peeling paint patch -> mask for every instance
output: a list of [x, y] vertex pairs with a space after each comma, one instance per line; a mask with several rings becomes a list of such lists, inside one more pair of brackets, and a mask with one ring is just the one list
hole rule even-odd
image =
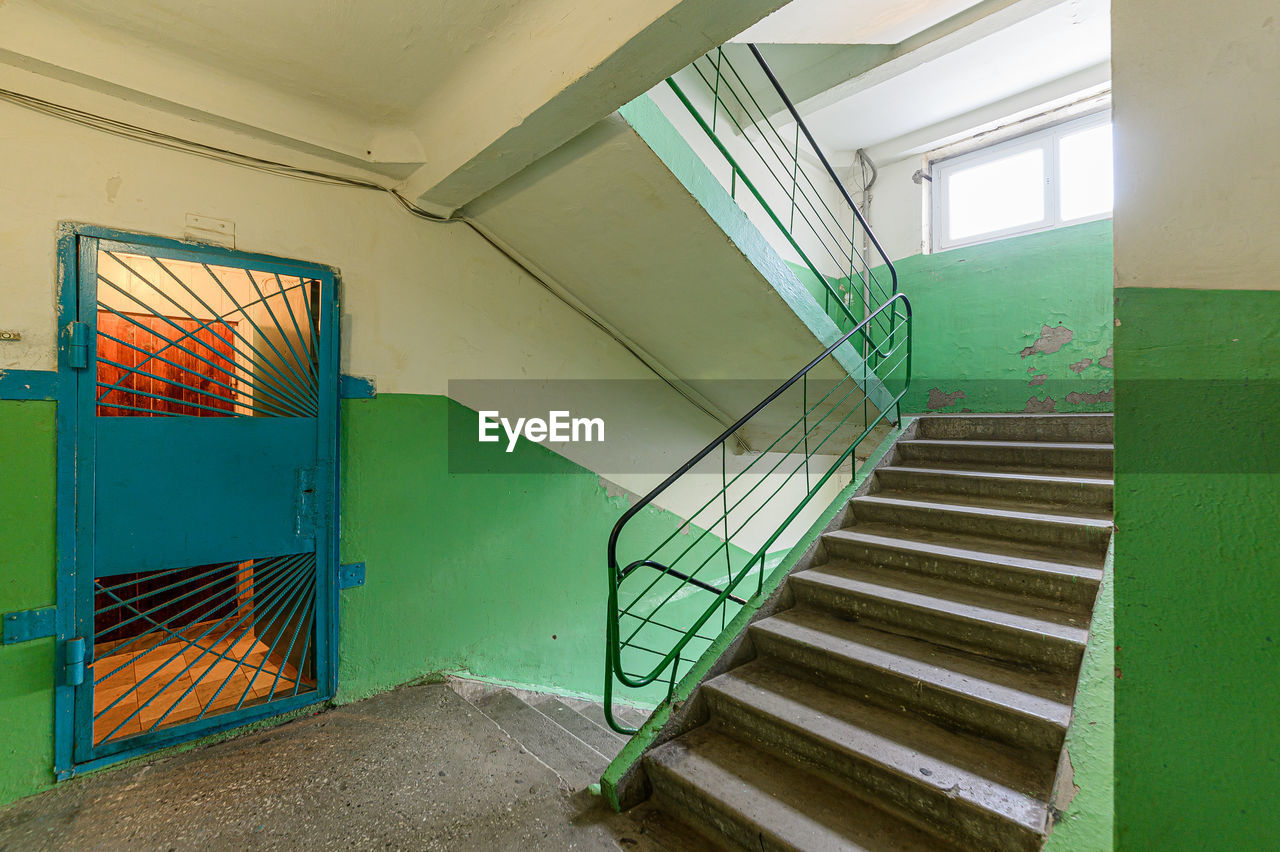
[[1043, 324], [1039, 338], [1032, 345], [1025, 348], [1021, 351], [1021, 357], [1025, 358], [1037, 353], [1050, 354], [1057, 352], [1064, 345], [1072, 340], [1074, 333], [1071, 329], [1061, 325], [1052, 327]]
[[1105, 355], [1097, 361], [1098, 366], [1108, 369], [1113, 369], [1113, 347], [1109, 347]]
[[600, 486], [605, 490], [607, 497], [612, 498], [623, 498], [629, 505], [639, 498], [639, 495], [609, 480], [602, 476], [598, 477]]
[[1070, 364], [1069, 369], [1078, 374], [1082, 373], [1086, 369], [1094, 363], [1092, 359], [1086, 358], [1080, 361]]
[[1043, 385], [1047, 378], [1047, 374], [1038, 374], [1028, 381], [1028, 386], [1036, 386]]
[[1096, 393], [1089, 393], [1071, 392], [1065, 397], [1065, 401], [1070, 405], [1088, 404], [1109, 403], [1114, 401], [1114, 390], [1107, 390]]
[[113, 176], [106, 181], [105, 188], [106, 199], [108, 203], [113, 203], [118, 195], [122, 182], [121, 176], [117, 174]]
[[1053, 398], [1048, 396], [1042, 401], [1033, 395], [1027, 402], [1023, 413], [1050, 413], [1056, 411], [1056, 402]]
[[1053, 796], [1053, 806], [1056, 812], [1055, 816], [1060, 817], [1062, 812], [1066, 811], [1075, 797], [1080, 791], [1080, 787], [1074, 783], [1074, 770], [1068, 750], [1063, 748], [1057, 776], [1055, 780]]
[[964, 391], [957, 391], [950, 393], [944, 393], [938, 387], [930, 388], [926, 408], [929, 410], [936, 410], [949, 407], [954, 404], [957, 400], [965, 398]]

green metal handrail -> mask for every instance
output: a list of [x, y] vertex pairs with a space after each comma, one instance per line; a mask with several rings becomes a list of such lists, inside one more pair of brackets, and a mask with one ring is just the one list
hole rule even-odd
[[[672, 698], [682, 663], [690, 663], [715, 642], [731, 617], [729, 608], [757, 602], [762, 595], [768, 550], [851, 456], [856, 448], [884, 419], [899, 420], [898, 407], [911, 382], [912, 311], [904, 294], [896, 294], [879, 306], [623, 514], [611, 532], [608, 547], [608, 599], [604, 699], [606, 720], [616, 732], [635, 733], [615, 720], [612, 711], [614, 683], [637, 690], [661, 680], [668, 682], [666, 701]], [[654, 546], [621, 539], [632, 519], [716, 452], [720, 454], [721, 488], [688, 517], [686, 525]], [[762, 422], [759, 415], [773, 406], [788, 404], [787, 394], [800, 387], [802, 414], [732, 479], [727, 470], [728, 442], [744, 428]], [[734, 565], [734, 540], [767, 506], [774, 517], [787, 512], [785, 518], [745, 560], [740, 555]], [[810, 377], [821, 364], [837, 373], [830, 389], [810, 406]], [[743, 521], [743, 504], [759, 487], [781, 476], [781, 482]], [[860, 411], [861, 432], [847, 442], [836, 434]], [[650, 582], [623, 602], [621, 593], [628, 578], [647, 577]], [[754, 570], [757, 580], [751, 602], [735, 594]], [[869, 330], [886, 324], [887, 352], [872, 343]], [[685, 530], [693, 540], [672, 557], [663, 553]], [[803, 470], [804, 494], [778, 497]], [[873, 408], [866, 389], [875, 384], [890, 395]], [[726, 575], [722, 581], [702, 573], [723, 558]], [[718, 610], [721, 616], [720, 631], [711, 636], [701, 632]], [[756, 483], [742, 479], [773, 456], [779, 457], [769, 470], [755, 471]], [[859, 344], [869, 353], [865, 359], [843, 357]], [[620, 567], [619, 548], [631, 549], [636, 557]], [[634, 670], [636, 658], [657, 657], [657, 661]], [[832, 426], [828, 422], [847, 402], [849, 411]], [[813, 471], [812, 462], [818, 457], [835, 459]], [[731, 514], [740, 509], [736, 528], [731, 528]], [[795, 467], [779, 476], [779, 468], [792, 462]], [[649, 647], [658, 636], [664, 640], [659, 648]], [[889, 388], [901, 384], [896, 395]], [[693, 538], [695, 524], [702, 530]], [[843, 365], [856, 361], [854, 370]]]
[[[686, 76], [701, 84], [710, 100], [710, 113], [699, 109], [674, 76], [665, 82], [729, 166], [729, 192], [737, 200], [737, 185], [740, 181], [822, 288], [824, 310], [842, 330], [858, 323], [872, 309], [898, 292], [897, 271], [756, 45], [746, 45], [763, 79], [759, 98], [723, 46], [695, 60]], [[795, 126], [794, 138], [786, 140], [759, 101], [766, 96], [777, 97], [787, 109]], [[890, 279], [884, 283], [858, 247], [860, 228]], [[862, 287], [858, 304], [861, 314], [851, 308], [852, 289], [841, 295], [832, 280]], [[787, 207], [787, 222], [766, 198], [766, 191], [783, 193]], [[823, 188], [843, 201], [843, 219], [824, 198]], [[815, 180], [801, 155], [802, 150], [822, 165]], [[871, 335], [871, 345], [880, 345], [888, 331], [881, 322]], [[731, 136], [723, 138], [716, 128], [722, 119], [731, 123]], [[724, 139], [734, 137], [741, 156], [735, 156]]]

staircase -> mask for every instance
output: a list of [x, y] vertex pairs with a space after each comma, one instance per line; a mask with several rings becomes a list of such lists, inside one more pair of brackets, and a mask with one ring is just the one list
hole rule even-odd
[[797, 566], [781, 590], [770, 615], [754, 620], [734, 666], [704, 682], [642, 761], [654, 804], [718, 844], [751, 849], [1030, 850], [1041, 848], [1051, 822], [1050, 800], [1112, 527], [1112, 417], [1093, 415], [930, 415], [918, 419], [872, 478], [867, 492], [851, 499], [840, 527], [825, 533], [813, 564]]

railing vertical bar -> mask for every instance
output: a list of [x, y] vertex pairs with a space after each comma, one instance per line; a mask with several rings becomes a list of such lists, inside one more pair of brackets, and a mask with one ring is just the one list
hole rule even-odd
[[719, 88], [721, 80], [721, 63], [723, 56], [723, 47], [717, 47], [717, 57], [715, 65], [715, 84], [713, 90], [713, 111], [711, 125], [713, 132], [716, 128], [718, 116], [718, 108], [720, 104], [719, 93]]
[[802, 403], [804, 412], [803, 418], [804, 432], [805, 469], [806, 485], [806, 490], [810, 489], [810, 473], [809, 464], [810, 456], [808, 436], [809, 432], [808, 427], [808, 415], [809, 411], [807, 401], [807, 389], [808, 373], [804, 375], [802, 387], [803, 397]]

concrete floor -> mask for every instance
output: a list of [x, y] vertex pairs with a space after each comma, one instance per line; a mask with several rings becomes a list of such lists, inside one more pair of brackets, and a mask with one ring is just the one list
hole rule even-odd
[[233, 739], [78, 779], [0, 810], [0, 850], [156, 849], [487, 849], [668, 850], [688, 847], [687, 836], [663, 822], [658, 812], [639, 809], [619, 816], [585, 791], [570, 794], [557, 776], [445, 685], [413, 686]]

